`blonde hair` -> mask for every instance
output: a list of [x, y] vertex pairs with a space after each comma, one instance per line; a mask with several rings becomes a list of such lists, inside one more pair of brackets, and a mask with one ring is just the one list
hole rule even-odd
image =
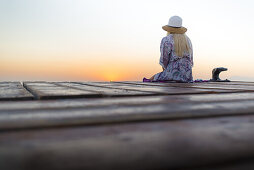
[[[177, 56], [182, 57], [183, 57], [185, 53], [191, 53], [191, 49], [192, 50], [187, 39], [188, 39], [186, 35], [184, 34], [176, 34], [172, 33], [174, 41], [174, 49]], [[167, 35], [172, 34], [169, 32], [167, 32]]]

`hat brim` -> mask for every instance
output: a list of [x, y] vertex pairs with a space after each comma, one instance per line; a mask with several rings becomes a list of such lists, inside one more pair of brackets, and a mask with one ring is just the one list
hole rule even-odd
[[185, 34], [183, 33], [187, 32], [187, 28], [183, 27], [175, 28], [177, 27], [171, 27], [167, 25], [166, 25], [162, 27], [162, 29], [168, 32], [172, 33], [181, 34]]

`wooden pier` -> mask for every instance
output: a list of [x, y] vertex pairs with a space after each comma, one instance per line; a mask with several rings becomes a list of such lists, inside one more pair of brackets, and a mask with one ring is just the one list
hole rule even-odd
[[0, 82], [0, 170], [65, 170], [69, 169], [74, 170], [168, 170], [172, 169], [191, 170], [237, 170], [254, 169], [254, 82], [232, 82], [182, 83], [154, 83], [132, 82], [38, 82]]

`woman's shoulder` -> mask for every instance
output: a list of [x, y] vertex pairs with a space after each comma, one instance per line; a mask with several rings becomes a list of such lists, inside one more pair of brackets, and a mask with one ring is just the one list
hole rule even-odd
[[170, 34], [166, 36], [161, 39], [167, 40], [169, 40], [173, 39], [173, 34]]
[[172, 42], [173, 38], [173, 35], [171, 34], [162, 38], [161, 42]]

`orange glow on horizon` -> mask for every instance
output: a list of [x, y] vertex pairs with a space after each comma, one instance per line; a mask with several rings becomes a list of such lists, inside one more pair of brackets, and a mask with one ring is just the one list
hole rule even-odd
[[[141, 81], [143, 77], [149, 78], [153, 75], [161, 71], [161, 67], [156, 60], [159, 58], [148, 56], [149, 60], [141, 60], [142, 56], [140, 57], [141, 59], [136, 59], [135, 62], [131, 60], [127, 60], [128, 54], [124, 57], [108, 60], [109, 56], [114, 56], [109, 54], [104, 58], [100, 58], [100, 62], [97, 61], [96, 57], [89, 58], [89, 60], [81, 57], [77, 59], [73, 60], [73, 55], [68, 55], [51, 61], [40, 59], [43, 57], [31, 59], [29, 58], [25, 59], [21, 58], [19, 59], [13, 60], [2, 59], [2, 62], [0, 64], [0, 74], [1, 80], [30, 80], [75, 81]], [[193, 79], [211, 79], [211, 72], [214, 67], [216, 67], [214, 63], [208, 62], [195, 62], [194, 58]], [[246, 77], [248, 76], [252, 77], [252, 70], [244, 65], [240, 65], [233, 69], [229, 66], [229, 71], [221, 74], [221, 78], [229, 78], [232, 76], [239, 76], [239, 72], [244, 71]], [[135, 58], [130, 54], [129, 54], [130, 58]]]
[[104, 81], [119, 81], [121, 76], [122, 75], [120, 75], [116, 72], [105, 72], [104, 74], [103, 72], [101, 76]]

